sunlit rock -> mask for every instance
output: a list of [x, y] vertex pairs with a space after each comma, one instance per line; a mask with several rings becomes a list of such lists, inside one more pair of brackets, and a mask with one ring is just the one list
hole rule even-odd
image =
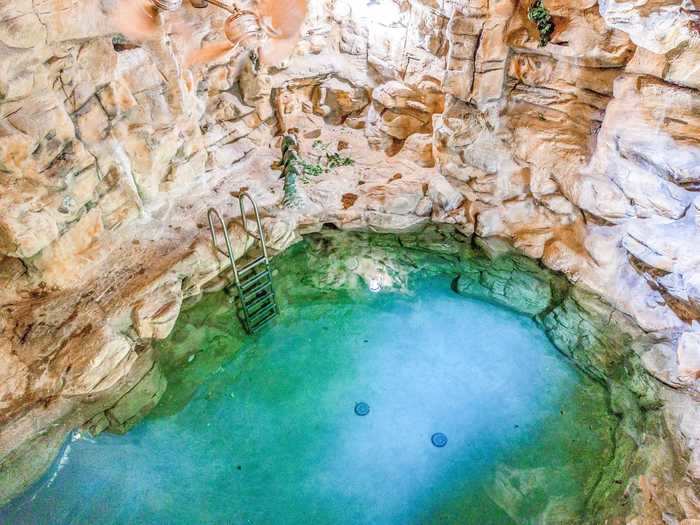
[[678, 345], [678, 361], [680, 372], [684, 377], [691, 381], [700, 379], [700, 334], [697, 332], [687, 332], [682, 335]]
[[[89, 414], [91, 428], [125, 431], [158, 402], [165, 383], [140, 346], [169, 335], [181, 309], [227, 284], [229, 260], [211, 247], [205, 211], [214, 206], [224, 215], [238, 258], [253, 244], [239, 224], [237, 195], [248, 190], [259, 203], [271, 251], [288, 250], [301, 236], [330, 224], [340, 229], [400, 233], [421, 231], [428, 223], [452, 224], [463, 247], [473, 240], [486, 252], [459, 270], [458, 291], [500, 302], [538, 318], [558, 347], [602, 381], [625, 376], [647, 410], [647, 372], [662, 384], [663, 416], [678, 457], [659, 444], [629, 490], [628, 523], [647, 523], [667, 515], [667, 522], [688, 523], [700, 515], [696, 486], [700, 478], [696, 323], [700, 315], [700, 196], [700, 23], [697, 6], [688, 1], [582, 2], [542, 1], [554, 24], [546, 39], [528, 16], [532, 2], [313, 0], [298, 45], [280, 67], [262, 68], [255, 54], [233, 50], [205, 64], [188, 64], [188, 52], [222, 40], [221, 29], [228, 14], [213, 7], [159, 14], [154, 34], [144, 42], [131, 41], [114, 28], [109, 15], [119, 2], [19, 0], [0, 6], [0, 422], [0, 463], [39, 442], [52, 451], [27, 461], [26, 475], [0, 496], [1, 501], [45, 468], [69, 426], [85, 422], [66, 419], [69, 413]], [[633, 396], [611, 389], [612, 403], [626, 416], [619, 437], [620, 451], [646, 450], [643, 437], [664, 426], [641, 422]], [[401, 287], [407, 276], [395, 272], [367, 247], [357, 253], [357, 286]], [[532, 490], [546, 482], [535, 470], [529, 474], [503, 467], [494, 481], [493, 496], [513, 513], [530, 492], [517, 488], [523, 476], [534, 478]], [[293, 131], [299, 138], [299, 169], [293, 185], [302, 204], [289, 207], [290, 180], [283, 176], [279, 135]], [[566, 521], [560, 501], [552, 501], [542, 519]], [[679, 483], [670, 465], [686, 461], [688, 484]], [[452, 256], [457, 252], [451, 236], [431, 240]], [[110, 399], [106, 406], [86, 409], [96, 391]], [[31, 432], [59, 428], [41, 439]], [[342, 277], [329, 266], [329, 283]], [[605, 481], [595, 501], [605, 502]], [[565, 276], [551, 277], [539, 263]], [[610, 472], [603, 478], [618, 486]]]

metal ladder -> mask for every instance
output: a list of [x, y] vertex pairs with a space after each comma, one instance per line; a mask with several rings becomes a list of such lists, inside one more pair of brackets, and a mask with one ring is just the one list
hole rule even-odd
[[[208, 219], [213, 246], [219, 252], [228, 257], [233, 271], [234, 281], [237, 293], [235, 299], [238, 316], [246, 331], [250, 334], [256, 333], [276, 317], [279, 313], [272, 285], [272, 278], [268, 254], [258, 208], [254, 200], [246, 191], [238, 196], [240, 205], [242, 225], [246, 234], [257, 240], [262, 252], [241, 268], [238, 268], [225, 222], [218, 210], [214, 208], [208, 209]], [[249, 200], [252, 205], [257, 227], [257, 234], [251, 232], [248, 228], [245, 210], [245, 199]], [[218, 220], [223, 229], [226, 251], [219, 248], [214, 227], [214, 217]]]

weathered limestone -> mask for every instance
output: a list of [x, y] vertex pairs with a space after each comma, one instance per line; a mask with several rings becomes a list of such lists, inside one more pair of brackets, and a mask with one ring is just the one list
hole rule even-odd
[[155, 407], [166, 389], [167, 382], [156, 363], [135, 387], [126, 393], [115, 405], [104, 413], [109, 423], [107, 430], [117, 433], [125, 433]]
[[[700, 305], [700, 264], [696, 249], [700, 220], [700, 119], [699, 16], [693, 1], [572, 3], [544, 0], [556, 26], [549, 43], [541, 48], [538, 30], [527, 18], [529, 2], [399, 0], [377, 3], [314, 0], [296, 55], [280, 68], [259, 71], [248, 56], [223, 57], [208, 65], [184, 67], [185, 52], [218, 37], [225, 13], [185, 7], [181, 14], [164, 16], [161, 35], [142, 44], [127, 41], [110, 26], [111, 0], [55, 2], [21, 0], [0, 7], [0, 422], [1, 464], [58, 420], [62, 431], [86, 420], [65, 415], [91, 403], [93, 395], [110, 396], [145, 371], [140, 364], [150, 340], [167, 336], [182, 305], [216, 287], [227, 262], [209, 248], [205, 208], [217, 205], [228, 218], [236, 215], [237, 203], [231, 195], [248, 188], [265, 209], [265, 228], [277, 250], [327, 223], [341, 228], [399, 232], [420, 228], [428, 222], [453, 224], [462, 233], [504, 240], [587, 290], [559, 305], [562, 322], [583, 322], [563, 310], [588, 292], [605, 300], [617, 317], [631, 318], [645, 333], [637, 355], [650, 374], [676, 391], [665, 395], [664, 419], [684, 460], [689, 458], [688, 475], [697, 485], [700, 430], [686, 416], [697, 410], [699, 387], [696, 336]], [[310, 159], [318, 139], [357, 162], [299, 182], [306, 199], [300, 207], [284, 207], [280, 171], [269, 167], [281, 157], [277, 133], [297, 129], [301, 156]], [[539, 313], [545, 286], [535, 277], [524, 287], [490, 276], [502, 260], [496, 259], [460, 279], [459, 286], [492, 294], [508, 303], [518, 288], [526, 312]], [[688, 487], [677, 487], [678, 503], [667, 502], [655, 480], [643, 488], [658, 504], [655, 511], [640, 503], [631, 512], [652, 515], [665, 505], [676, 520], [696, 518], [700, 513]], [[110, 420], [104, 414], [94, 425], [128, 428], [127, 409]], [[229, 224], [239, 256], [246, 246], [239, 226]], [[30, 432], [18, 421], [35, 421]]]
[[371, 146], [390, 151], [395, 147], [397, 141], [403, 141], [415, 134], [432, 132], [432, 125], [433, 115], [441, 113], [444, 107], [444, 95], [437, 83], [425, 81], [413, 87], [397, 81], [391, 81], [377, 87], [373, 92], [373, 102], [367, 117], [367, 134]]
[[690, 381], [697, 380], [700, 375], [700, 332], [685, 332], [681, 337], [678, 346], [678, 362], [680, 375]]

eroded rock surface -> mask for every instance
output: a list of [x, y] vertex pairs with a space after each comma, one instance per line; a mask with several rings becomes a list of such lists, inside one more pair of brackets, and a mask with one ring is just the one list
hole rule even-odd
[[[115, 31], [109, 17], [116, 1], [74, 2], [17, 2], [0, 5], [0, 420], [0, 459], [5, 476], [30, 444], [40, 439], [57, 444], [56, 435], [105, 411], [95, 406], [115, 405], [153, 365], [148, 348], [151, 339], [167, 337], [182, 306], [221, 286], [227, 260], [211, 248], [206, 225], [206, 208], [216, 205], [228, 219], [237, 216], [237, 192], [248, 189], [262, 206], [271, 246], [281, 251], [301, 235], [329, 223], [341, 228], [404, 233], [431, 222], [453, 224], [461, 233], [483, 237], [494, 255], [503, 241], [568, 278], [582, 289], [548, 312], [560, 292], [529, 272], [529, 262], [495, 258], [464, 273], [456, 286], [474, 293], [487, 293], [540, 318], [555, 339], [556, 327], [592, 323], [566, 311], [588, 311], [588, 295], [609, 305], [596, 315], [631, 328], [640, 366], [668, 388], [663, 422], [674, 436], [689, 485], [676, 489], [676, 502], [666, 501], [663, 475], [639, 483], [656, 507], [634, 506], [629, 521], [639, 512], [654, 523], [664, 510], [676, 519], [699, 519], [700, 497], [688, 487], [700, 479], [700, 430], [689, 414], [696, 414], [700, 392], [697, 334], [700, 305], [700, 263], [696, 249], [700, 220], [700, 15], [694, 1], [565, 3], [544, 0], [555, 27], [546, 45], [528, 16], [529, 2], [395, 0], [376, 3], [314, 0], [296, 54], [281, 67], [260, 71], [248, 56], [229, 55], [205, 65], [185, 67], [185, 53], [220, 37], [225, 14], [211, 8], [163, 15], [159, 37], [144, 43], [130, 42]], [[313, 163], [317, 140], [355, 162], [297, 181], [305, 197], [301, 206], [287, 206], [279, 168], [281, 132], [297, 131], [302, 158]], [[560, 343], [571, 354], [602, 344], [596, 328], [587, 340]], [[229, 226], [239, 257], [250, 243], [235, 220]], [[96, 426], [128, 425], [129, 415], [116, 410], [114, 419], [93, 421]], [[516, 265], [523, 281], [502, 280], [499, 265]], [[602, 375], [616, 373], [599, 362]]]

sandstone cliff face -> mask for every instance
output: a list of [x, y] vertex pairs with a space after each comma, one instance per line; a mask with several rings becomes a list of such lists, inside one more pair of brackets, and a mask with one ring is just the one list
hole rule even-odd
[[[546, 46], [528, 15], [530, 2], [473, 0], [314, 1], [296, 54], [282, 67], [259, 71], [247, 56], [227, 56], [204, 66], [185, 67], [186, 52], [221, 38], [224, 15], [212, 8], [162, 15], [160, 37], [138, 45], [115, 33], [109, 15], [117, 0], [0, 1], [0, 423], [0, 448], [3, 460], [16, 461], [35, 440], [61, 441], [42, 431], [56, 421], [55, 434], [92, 418], [92, 425], [125, 428], [131, 415], [108, 409], [144, 376], [154, 387], [146, 407], [164, 387], [154, 368], [148, 340], [168, 336], [182, 304], [215, 287], [226, 262], [211, 249], [205, 227], [207, 206], [217, 206], [230, 218], [238, 207], [232, 194], [248, 188], [266, 209], [266, 228], [274, 246], [282, 250], [299, 234], [329, 222], [343, 228], [403, 231], [431, 221], [449, 223], [465, 234], [501, 238], [599, 296], [646, 331], [655, 343], [637, 350], [648, 372], [669, 387], [667, 425], [674, 430], [689, 479], [700, 479], [700, 422], [687, 414], [697, 413], [700, 389], [700, 256], [696, 248], [700, 232], [700, 14], [692, 1], [597, 2], [544, 1], [555, 27]], [[286, 208], [280, 172], [270, 166], [280, 156], [278, 132], [297, 129], [303, 154], [311, 159], [316, 139], [348, 153], [356, 163], [298, 183], [304, 195], [302, 207]], [[689, 518], [700, 514], [698, 497], [686, 496], [683, 511]], [[246, 249], [240, 227], [230, 225], [240, 254]]]

